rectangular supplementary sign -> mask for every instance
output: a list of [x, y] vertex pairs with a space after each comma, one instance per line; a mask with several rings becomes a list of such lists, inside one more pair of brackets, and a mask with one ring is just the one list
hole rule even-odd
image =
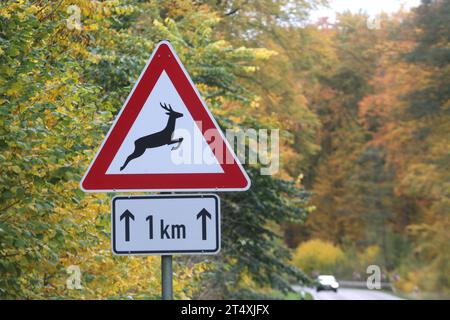
[[203, 195], [163, 195], [141, 196], [118, 196], [112, 199], [112, 250], [115, 255], [155, 255], [178, 254], [216, 254], [220, 249], [220, 202], [219, 197], [213, 194], [205, 194]]

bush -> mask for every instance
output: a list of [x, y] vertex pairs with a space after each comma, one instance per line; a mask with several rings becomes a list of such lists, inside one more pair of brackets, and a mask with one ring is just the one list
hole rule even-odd
[[296, 249], [292, 259], [293, 264], [297, 267], [301, 269], [306, 273], [312, 274], [313, 272], [326, 273], [334, 273], [336, 270], [339, 263], [343, 261], [344, 257], [344, 253], [339, 247], [332, 244], [332, 243], [317, 239], [313, 239], [302, 243]]

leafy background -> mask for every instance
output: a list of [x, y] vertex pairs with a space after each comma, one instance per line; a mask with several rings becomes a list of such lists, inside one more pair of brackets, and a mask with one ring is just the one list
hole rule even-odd
[[[368, 264], [380, 264], [385, 279], [390, 280], [399, 291], [421, 298], [448, 296], [450, 291], [449, 210], [450, 205], [449, 104], [449, 1], [425, 0], [416, 10], [380, 16], [381, 28], [368, 28], [365, 14], [343, 13], [332, 26], [307, 22], [308, 12], [323, 1], [305, 0], [252, 0], [154, 1], [25, 0], [0, 2], [0, 297], [18, 299], [160, 299], [159, 257], [112, 257], [110, 249], [110, 194], [84, 194], [79, 188], [79, 181], [158, 40], [170, 40], [222, 128], [281, 128], [281, 171], [275, 176], [260, 176], [259, 166], [246, 166], [253, 182], [250, 192], [222, 195], [223, 239], [221, 254], [211, 257], [176, 257], [174, 286], [175, 298], [289, 298], [290, 282], [307, 282], [317, 272], [334, 272], [340, 279], [364, 276]], [[81, 269], [83, 290], [67, 290], [67, 266], [76, 265]], [[67, 26], [75, 5], [80, 10], [81, 24], [74, 29]]]

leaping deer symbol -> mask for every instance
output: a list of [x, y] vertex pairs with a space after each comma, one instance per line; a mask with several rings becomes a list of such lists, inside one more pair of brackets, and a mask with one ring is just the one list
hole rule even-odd
[[166, 114], [169, 115], [168, 121], [165, 128], [158, 132], [142, 137], [138, 139], [134, 142], [135, 147], [133, 153], [129, 155], [120, 170], [121, 171], [127, 166], [130, 161], [139, 157], [144, 154], [145, 150], [150, 148], [154, 148], [166, 145], [179, 144], [176, 146], [172, 147], [172, 150], [176, 150], [180, 146], [183, 139], [182, 137], [177, 139], [173, 140], [173, 134], [175, 129], [175, 125], [176, 119], [181, 117], [184, 115], [173, 110], [170, 104], [168, 105], [160, 103], [160, 105], [163, 109], [167, 111]]

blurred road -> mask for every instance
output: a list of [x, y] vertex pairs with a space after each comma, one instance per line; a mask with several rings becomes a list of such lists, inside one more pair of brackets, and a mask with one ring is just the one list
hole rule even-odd
[[[375, 290], [354, 289], [348, 288], [340, 288], [337, 293], [330, 291], [322, 291], [318, 292], [314, 289], [304, 288], [304, 292], [305, 291], [311, 294], [314, 298], [314, 300], [401, 300], [401, 298], [397, 297], [392, 294], [381, 291]], [[303, 288], [299, 286], [293, 286], [293, 290], [300, 292]]]

